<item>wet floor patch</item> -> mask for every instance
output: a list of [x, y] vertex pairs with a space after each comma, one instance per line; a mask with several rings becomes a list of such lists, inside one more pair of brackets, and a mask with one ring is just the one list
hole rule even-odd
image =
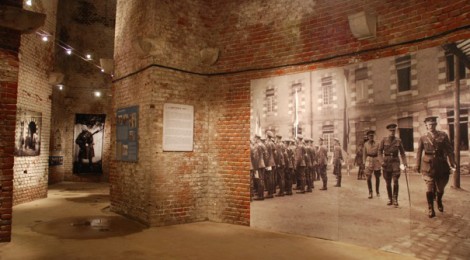
[[95, 239], [122, 236], [139, 232], [146, 228], [144, 225], [125, 218], [120, 216], [89, 216], [85, 217], [77, 217], [63, 218], [45, 222], [41, 222], [33, 226], [32, 230], [39, 233], [67, 239]]

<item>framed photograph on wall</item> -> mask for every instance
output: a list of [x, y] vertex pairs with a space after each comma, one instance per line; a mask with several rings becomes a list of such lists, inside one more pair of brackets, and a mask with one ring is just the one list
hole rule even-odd
[[42, 124], [42, 113], [22, 109], [18, 109], [16, 121], [15, 142], [15, 149], [14, 156], [39, 156], [40, 154]]

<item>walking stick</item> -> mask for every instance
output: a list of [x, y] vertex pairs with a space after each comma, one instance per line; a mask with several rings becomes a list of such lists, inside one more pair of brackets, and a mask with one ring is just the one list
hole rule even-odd
[[404, 169], [405, 176], [407, 187], [409, 201], [410, 211], [410, 215], [411, 213], [411, 201], [410, 194], [409, 183], [407, 175], [407, 167], [404, 165], [402, 165]]

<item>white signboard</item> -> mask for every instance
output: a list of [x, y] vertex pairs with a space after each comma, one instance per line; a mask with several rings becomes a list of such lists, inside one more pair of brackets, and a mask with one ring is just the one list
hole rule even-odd
[[194, 118], [194, 110], [193, 106], [188, 105], [174, 104], [168, 103], [164, 104], [163, 127], [163, 151], [193, 151], [193, 140]]

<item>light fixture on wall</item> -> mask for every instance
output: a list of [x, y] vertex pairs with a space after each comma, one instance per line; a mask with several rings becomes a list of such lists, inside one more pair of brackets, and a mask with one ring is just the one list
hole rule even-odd
[[26, 0], [25, 3], [27, 6], [32, 6], [32, 0]]
[[101, 70], [103, 73], [111, 74], [112, 76], [114, 69], [114, 61], [115, 60], [111, 59], [100, 58], [100, 62]]
[[56, 85], [59, 90], [63, 90], [64, 89], [64, 85], [62, 84], [58, 84]]
[[359, 40], [367, 39], [376, 37], [376, 30], [377, 16], [365, 11], [361, 11], [361, 12], [354, 14], [348, 16], [349, 24], [350, 29], [353, 35]]
[[101, 92], [99, 91], [95, 91], [94, 94], [95, 97], [101, 97]]

